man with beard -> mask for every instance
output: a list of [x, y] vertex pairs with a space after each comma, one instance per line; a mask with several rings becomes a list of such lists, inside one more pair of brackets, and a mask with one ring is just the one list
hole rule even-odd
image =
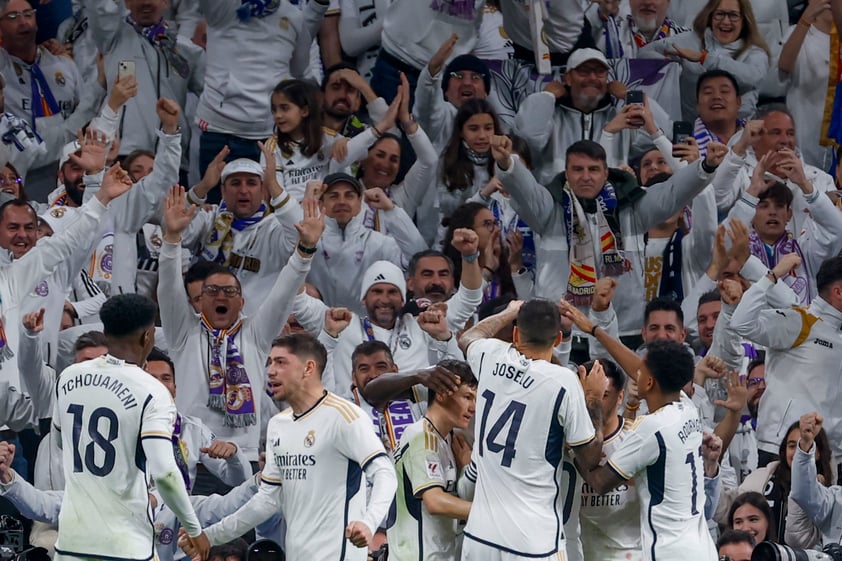
[[[625, 87], [612, 81], [610, 93], [608, 79], [610, 67], [603, 52], [587, 48], [574, 51], [569, 58], [563, 84], [557, 81], [550, 82], [543, 92], [533, 93], [523, 101], [515, 119], [513, 133], [526, 140], [534, 160], [534, 173], [539, 183], [548, 184], [565, 165], [565, 154], [568, 147], [577, 141], [584, 140], [600, 141], [603, 128], [620, 112], [630, 112], [636, 110], [635, 106], [624, 106], [613, 102], [611, 97], [625, 98]], [[624, 137], [618, 145], [631, 147], [629, 158], [641, 154], [645, 146], [651, 145], [653, 139], [641, 130], [625, 129], [618, 133]], [[648, 105], [660, 130], [670, 130], [671, 122], [664, 110], [653, 100], [649, 98]], [[612, 153], [610, 161], [627, 161], [627, 157]]]
[[[407, 271], [407, 290], [412, 294], [403, 311], [416, 315], [433, 304], [447, 303], [447, 320], [451, 330], [458, 331], [473, 314], [481, 301], [482, 296], [481, 285], [473, 283], [471, 278], [463, 275], [458, 291], [454, 286], [454, 266], [451, 260], [442, 252], [430, 249], [415, 254], [409, 263]], [[463, 256], [463, 272], [466, 263]]]
[[[352, 400], [352, 352], [361, 342], [378, 340], [388, 344], [396, 364], [409, 371], [424, 368], [444, 358], [460, 358], [463, 354], [457, 349], [454, 333], [463, 327], [467, 317], [459, 325], [450, 325], [444, 303], [433, 304], [417, 316], [404, 312], [406, 284], [402, 271], [393, 263], [378, 261], [371, 265], [363, 275], [360, 299], [366, 311], [366, 316], [358, 316], [346, 308], [329, 308], [323, 303], [303, 294], [299, 294], [294, 311], [296, 318], [310, 333], [317, 334], [328, 350], [331, 358], [325, 371], [325, 384], [339, 395]], [[456, 229], [452, 244], [463, 256], [463, 281], [469, 286], [480, 287], [481, 275], [478, 263], [478, 236], [471, 229]]]
[[354, 66], [343, 62], [330, 67], [325, 70], [325, 75], [321, 85], [321, 90], [323, 94], [322, 107], [322, 116], [324, 126], [333, 130], [347, 138], [351, 138], [364, 131], [367, 126], [360, 118], [361, 98], [366, 99], [366, 109], [372, 122], [379, 122], [386, 114], [388, 107], [383, 99], [375, 94], [371, 87], [359, 73]]
[[[175, 101], [162, 98], [157, 101], [156, 112], [161, 125], [157, 133], [157, 148], [149, 175], [140, 174], [129, 177], [138, 184], [137, 188], [115, 203], [109, 211], [109, 220], [101, 225], [92, 235], [97, 237], [96, 251], [91, 260], [89, 274], [105, 294], [136, 293], [138, 253], [137, 234], [160, 209], [160, 201], [178, 173], [181, 156], [180, 108]], [[61, 185], [50, 197], [53, 210], [58, 208], [71, 209], [99, 190], [110, 134], [90, 127], [84, 139], [65, 146], [59, 177]], [[133, 162], [127, 159], [127, 170]]]
[[636, 58], [639, 49], [653, 41], [687, 31], [690, 29], [677, 24], [667, 16], [671, 0], [629, 0], [630, 14], [610, 13], [605, 4], [612, 4], [611, 0], [595, 1], [596, 6], [588, 11], [588, 17], [596, 46], [610, 58]]

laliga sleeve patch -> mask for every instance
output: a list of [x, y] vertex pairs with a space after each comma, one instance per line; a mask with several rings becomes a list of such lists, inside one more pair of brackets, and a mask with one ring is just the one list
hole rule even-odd
[[442, 479], [442, 472], [440, 463], [438, 461], [430, 460], [426, 460], [426, 469], [427, 475], [430, 479], [434, 479], [438, 480]]

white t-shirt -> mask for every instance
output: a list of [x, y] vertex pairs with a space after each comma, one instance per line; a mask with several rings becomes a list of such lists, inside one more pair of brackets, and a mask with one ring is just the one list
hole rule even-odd
[[[176, 410], [171, 396], [163, 385], [140, 368], [109, 355], [67, 367], [56, 382], [56, 398], [53, 416], [54, 429], [60, 431], [63, 463], [66, 480], [64, 497], [59, 516], [59, 536], [55, 547], [57, 552], [65, 555], [125, 559], [150, 559], [153, 555], [153, 529], [141, 439], [160, 438], [171, 442]], [[95, 535], [109, 539], [94, 539]]]
[[[585, 561], [642, 561], [640, 522], [640, 502], [631, 482], [624, 483], [606, 494], [597, 495], [589, 485], [583, 482], [582, 489], [580, 517], [581, 525], [581, 540], [583, 545]], [[630, 433], [629, 424], [621, 417], [619, 426], [614, 433], [605, 437], [603, 445], [603, 465]]]
[[365, 561], [367, 554], [366, 548], [356, 548], [345, 537], [345, 528], [351, 521], [362, 520], [366, 507], [364, 468], [371, 460], [386, 453], [378, 438], [371, 429], [370, 420], [358, 406], [326, 391], [324, 396], [308, 411], [296, 417], [290, 408], [272, 417], [267, 428], [267, 460], [262, 476], [264, 482], [283, 485], [282, 504], [287, 526], [285, 551], [288, 559], [328, 559], [340, 561]]
[[635, 488], [640, 501], [640, 522], [644, 559], [648, 561], [680, 559], [684, 561], [716, 561], [717, 553], [705, 520], [704, 470], [701, 452], [703, 426], [696, 408], [683, 392], [680, 401], [667, 404], [656, 411], [635, 420], [629, 428], [628, 433], [608, 460], [608, 466], [625, 481], [635, 478]]
[[589, 443], [595, 435], [579, 380], [569, 369], [523, 356], [511, 345], [495, 339], [482, 339], [472, 343], [467, 350], [467, 360], [479, 380], [475, 427], [475, 441], [472, 455], [478, 474], [473, 504], [465, 530], [465, 537], [521, 556], [546, 557], [565, 547], [562, 528], [565, 506], [556, 500], [565, 444], [574, 447]]

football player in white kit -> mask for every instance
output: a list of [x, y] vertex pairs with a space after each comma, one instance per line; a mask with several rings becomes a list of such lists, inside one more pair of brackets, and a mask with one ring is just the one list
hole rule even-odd
[[717, 553], [705, 519], [704, 465], [702, 455], [703, 427], [697, 409], [681, 388], [693, 378], [694, 366], [693, 358], [681, 344], [671, 341], [650, 341], [643, 359], [597, 326], [573, 306], [562, 301], [562, 311], [580, 329], [593, 335], [637, 383], [640, 397], [646, 400], [650, 413], [635, 420], [629, 428], [629, 433], [614, 450], [605, 465], [590, 470], [581, 465], [579, 470], [596, 493], [603, 494], [633, 479], [640, 502], [640, 524], [643, 546], [643, 558], [647, 561], [716, 561]]
[[[642, 561], [639, 499], [632, 483], [623, 484], [605, 494], [597, 494], [579, 475], [577, 479], [582, 485], [581, 502], [579, 517], [581, 528], [580, 533], [585, 561]], [[623, 401], [626, 376], [616, 364], [609, 360], [600, 359], [602, 366], [609, 381], [603, 400], [603, 456], [602, 465], [632, 432], [628, 429], [631, 423], [618, 414], [618, 408]], [[590, 369], [591, 363], [584, 363], [583, 368]]]
[[[477, 471], [476, 490], [465, 530], [462, 561], [484, 561], [530, 559], [565, 559], [564, 512], [571, 506], [559, 499], [562, 463], [565, 446], [572, 447], [583, 466], [596, 466], [601, 456], [601, 401], [607, 382], [602, 370], [585, 378], [585, 389], [571, 370], [550, 363], [553, 349], [560, 341], [561, 321], [557, 305], [545, 300], [533, 300], [526, 303], [514, 300], [503, 312], [487, 318], [463, 334], [459, 341], [478, 380], [473, 460]], [[513, 344], [490, 338], [517, 318], [517, 324], [513, 331]]]
[[[296, 333], [275, 339], [269, 356], [268, 379], [274, 399], [286, 401], [290, 407], [271, 418], [267, 428], [267, 456], [258, 493], [237, 511], [205, 530], [212, 545], [232, 540], [282, 510], [287, 524], [285, 543], [286, 558], [294, 560], [325, 559], [340, 561], [366, 561], [371, 537], [385, 517], [394, 498], [397, 484], [394, 468], [382, 444], [372, 429], [370, 418], [356, 405], [324, 389], [321, 378], [327, 359], [327, 353], [323, 345], [311, 335]], [[192, 557], [192, 551], [180, 531], [179, 544]], [[365, 479], [373, 482], [367, 505]]]
[[67, 367], [57, 379], [53, 419], [54, 429], [59, 432], [66, 483], [59, 519], [58, 541], [55, 546], [56, 560], [80, 559], [149, 560], [155, 557], [153, 548], [154, 530], [149, 500], [147, 475], [151, 476], [161, 496], [181, 522], [198, 557], [206, 558], [210, 545], [202, 532], [173, 453], [172, 438], [176, 409], [168, 390], [158, 381], [141, 369], [154, 343], [156, 305], [146, 298], [135, 294], [113, 296], [101, 308], [100, 315], [109, 350], [106, 355]]

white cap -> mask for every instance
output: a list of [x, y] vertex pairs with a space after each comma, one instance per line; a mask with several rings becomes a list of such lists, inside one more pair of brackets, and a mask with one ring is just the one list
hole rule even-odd
[[69, 160], [69, 156], [81, 150], [81, 146], [80, 146], [78, 141], [75, 140], [64, 145], [62, 149], [61, 156], [59, 164], [59, 169]]
[[239, 158], [227, 163], [224, 167], [221, 173], [221, 181], [224, 182], [230, 175], [238, 173], [245, 173], [257, 175], [263, 180], [264, 175], [264, 171], [260, 164], [252, 159], [244, 158]]
[[364, 300], [367, 293], [372, 286], [379, 283], [386, 283], [394, 285], [399, 289], [404, 300], [406, 299], [406, 283], [402, 270], [391, 262], [382, 260], [374, 263], [365, 271], [363, 277], [360, 296], [360, 300]]
[[597, 61], [604, 65], [605, 67], [610, 69], [610, 66], [604, 54], [599, 50], [591, 48], [581, 48], [572, 52], [567, 61], [567, 69], [573, 69], [577, 68], [585, 62], [593, 60]]

